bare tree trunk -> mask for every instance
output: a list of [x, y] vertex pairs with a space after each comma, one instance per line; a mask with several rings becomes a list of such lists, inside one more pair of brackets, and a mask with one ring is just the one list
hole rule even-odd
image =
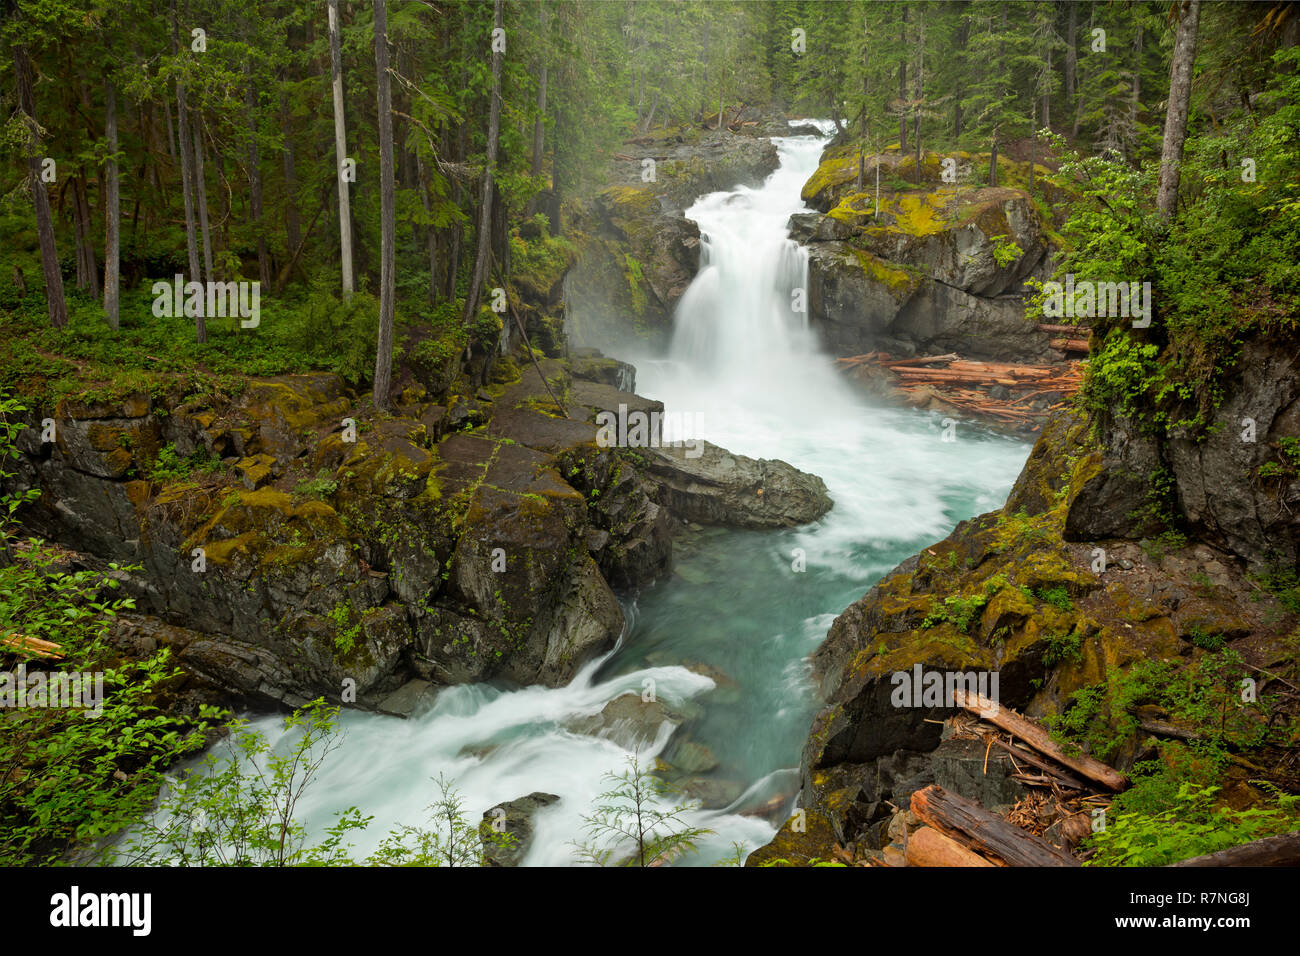
[[165, 110], [167, 139], [166, 145], [169, 158], [176, 159], [175, 134], [172, 121], [170, 101], [164, 98], [163, 102]]
[[256, 236], [259, 279], [263, 287], [270, 289], [270, 266], [263, 225], [262, 177], [260, 167], [260, 154], [257, 138], [258, 127], [256, 115], [256, 100], [254, 91], [251, 61], [245, 60], [246, 89], [245, 101], [249, 139], [248, 150], [250, 185], [250, 212], [251, 224]]
[[1182, 154], [1187, 131], [1192, 75], [1196, 51], [1200, 0], [1183, 0], [1179, 4], [1179, 17], [1171, 66], [1171, 78], [1157, 194], [1157, 208], [1163, 218], [1170, 219], [1176, 211]]
[[[428, 302], [431, 307], [436, 306], [438, 297], [439, 263], [437, 245], [437, 229], [430, 225], [425, 227], [427, 249], [429, 261], [428, 294]], [[415, 159], [417, 168], [418, 186], [423, 208], [427, 218], [431, 212], [431, 202], [427, 168], [417, 152]]]
[[1070, 0], [1067, 5], [1069, 10], [1067, 30], [1064, 71], [1064, 76], [1066, 103], [1067, 108], [1073, 106], [1076, 93], [1077, 52], [1077, 18], [1078, 4]]
[[[1072, 126], [1072, 136], [1078, 137], [1081, 125], [1084, 101], [1079, 92], [1078, 62], [1076, 55], [1073, 59], [1075, 77], [1074, 82], [1074, 114]], [[1089, 35], [1094, 21], [1094, 10], [1090, 8], [1088, 28]], [[1072, 3], [1072, 13], [1074, 6]]]
[[1137, 23], [1134, 43], [1135, 47], [1135, 66], [1133, 72], [1132, 94], [1130, 104], [1130, 124], [1132, 128], [1134, 139], [1137, 139], [1138, 116], [1140, 111], [1141, 83], [1141, 64], [1144, 38], [1142, 24]]
[[[178, 110], [178, 147], [181, 153], [182, 183], [185, 211], [188, 264], [190, 272], [189, 277], [191, 281], [202, 281], [202, 275], [200, 267], [195, 219], [195, 176], [187, 110], [185, 83], [178, 78], [176, 83]], [[172, 32], [172, 46], [174, 55], [180, 52], [175, 0], [172, 0], [170, 8]], [[207, 343], [206, 321], [201, 311], [195, 318], [196, 342]]]
[[28, 135], [26, 146], [29, 183], [32, 190], [48, 309], [52, 328], [64, 328], [67, 323], [67, 311], [62, 279], [58, 260], [48, 192], [41, 178], [41, 167], [39, 127], [36, 121], [32, 80], [31, 63], [24, 46], [15, 43], [13, 49], [19, 106]]
[[118, 136], [115, 85], [109, 78], [105, 84], [105, 126], [108, 156], [106, 160], [105, 228], [104, 305], [110, 328], [116, 331], [119, 327], [120, 277], [120, 204], [119, 171], [116, 156], [118, 149]]
[[907, 7], [902, 7], [899, 34], [899, 45], [900, 55], [898, 68], [899, 78], [900, 124], [900, 156], [905, 153], [907, 146], [907, 115], [906, 104], [907, 98], [906, 83], [907, 71], [906, 48], [906, 27], [908, 19]]
[[91, 296], [98, 297], [99, 293], [97, 268], [91, 235], [92, 227], [87, 192], [85, 169], [79, 169], [72, 181], [74, 230], [76, 251], [76, 287], [80, 290], [89, 292]]
[[[500, 91], [502, 60], [501, 53], [494, 50], [491, 55], [492, 84], [487, 151], [483, 176], [482, 198], [477, 233], [477, 249], [470, 286], [467, 292], [464, 316], [464, 323], [469, 324], [476, 315], [481, 298], [482, 286], [487, 275], [490, 249], [494, 179], [499, 136], [501, 101]], [[494, 29], [502, 28], [503, 5], [501, 0], [494, 0]]]
[[378, 122], [380, 147], [381, 211], [381, 258], [380, 315], [374, 389], [374, 403], [381, 410], [391, 410], [390, 393], [392, 386], [392, 373], [395, 297], [395, 200], [392, 111], [385, 0], [374, 0], [374, 36], [376, 63]]
[[[537, 114], [534, 125], [530, 175], [535, 177], [541, 174], [544, 155], [544, 119], [547, 107], [548, 65], [543, 47], [539, 71], [537, 102]], [[548, 19], [545, 0], [539, 2], [539, 30], [543, 45], [545, 43]]]
[[285, 222], [287, 253], [291, 255], [301, 242], [301, 227], [297, 199], [298, 185], [296, 177], [296, 163], [287, 96], [281, 96], [280, 123], [284, 138], [282, 150], [285, 186]]
[[348, 185], [344, 175], [344, 165], [347, 158], [346, 147], [346, 126], [344, 108], [340, 29], [338, 0], [329, 0], [328, 10], [336, 156], [336, 175], [338, 184], [341, 252], [342, 289], [345, 300], [351, 297], [354, 289], [351, 234], [350, 227], [350, 202]]
[[992, 144], [990, 160], [989, 185], [995, 188], [998, 184], [998, 170], [997, 166], [998, 154], [998, 131], [995, 129]]
[[205, 278], [209, 281], [213, 281], [213, 258], [209, 223], [204, 156], [201, 127], [201, 118], [196, 118], [192, 125], [193, 129], [193, 149], [196, 192]]

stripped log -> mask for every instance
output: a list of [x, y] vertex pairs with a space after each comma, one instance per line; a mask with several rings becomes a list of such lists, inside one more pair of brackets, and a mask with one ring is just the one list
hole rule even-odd
[[1063, 351], [1086, 352], [1090, 351], [1090, 341], [1087, 339], [1069, 338], [1053, 338], [1048, 341], [1051, 348]]
[[892, 369], [906, 367], [910, 367], [942, 362], [947, 363], [956, 361], [960, 358], [955, 352], [941, 355], [892, 360], [881, 363]]
[[62, 646], [57, 643], [13, 633], [0, 639], [0, 648], [5, 648], [17, 651], [24, 651], [48, 659], [63, 659]]
[[992, 867], [996, 865], [930, 826], [923, 826], [912, 832], [907, 840], [905, 851], [906, 859], [909, 865], [919, 867]]
[[968, 694], [965, 688], [956, 687], [953, 693], [954, 702], [959, 706], [1019, 738], [1040, 753], [1113, 791], [1122, 791], [1130, 783], [1125, 776], [1107, 765], [1085, 755], [1069, 756], [1052, 740], [1044, 729], [1008, 708], [977, 694]]
[[1171, 867], [1278, 866], [1300, 866], [1300, 830], [1289, 833], [1264, 838], [1213, 853], [1187, 859], [1173, 863]]
[[1070, 854], [984, 808], [979, 804], [936, 785], [931, 785], [912, 794], [910, 808], [912, 813], [924, 823], [980, 854], [1010, 866], [1060, 867], [1079, 866], [1080, 862]]
[[1047, 333], [1064, 335], [1076, 337], [1081, 333], [1091, 334], [1091, 327], [1080, 325], [1067, 325], [1040, 323], [1038, 326], [1039, 330]]

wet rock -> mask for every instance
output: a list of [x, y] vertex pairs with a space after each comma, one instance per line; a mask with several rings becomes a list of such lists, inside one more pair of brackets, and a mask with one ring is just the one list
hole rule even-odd
[[647, 449], [648, 475], [658, 485], [658, 500], [683, 521], [754, 528], [788, 527], [808, 523], [824, 515], [833, 504], [820, 477], [804, 473], [780, 460], [752, 459], [731, 453], [707, 442], [699, 442], [701, 456], [692, 458], [690, 447]]
[[673, 743], [664, 755], [664, 759], [679, 771], [690, 774], [700, 774], [712, 771], [719, 765], [718, 759], [712, 750], [704, 744], [689, 740], [678, 740]]
[[428, 681], [416, 679], [408, 681], [395, 691], [382, 699], [375, 707], [379, 712], [404, 718], [410, 717], [432, 706], [436, 693], [436, 687]]
[[514, 867], [519, 865], [526, 856], [535, 831], [534, 818], [539, 811], [558, 802], [561, 798], [557, 795], [543, 792], [534, 792], [529, 795], [512, 800], [484, 812], [479, 831], [484, 843], [484, 864], [491, 867]]

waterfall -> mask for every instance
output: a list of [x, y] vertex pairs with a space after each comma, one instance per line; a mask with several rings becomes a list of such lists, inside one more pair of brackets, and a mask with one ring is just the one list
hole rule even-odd
[[[300, 820], [318, 837], [342, 808], [354, 805], [376, 819], [366, 831], [352, 835], [357, 858], [369, 853], [396, 824], [424, 824], [439, 774], [453, 780], [471, 820], [503, 802], [541, 790], [561, 797], [535, 816], [535, 835], [523, 865], [571, 865], [588, 816], [610, 785], [604, 774], [626, 770], [627, 749], [614, 739], [581, 730], [608, 702], [651, 685], [683, 724], [669, 736], [666, 723], [641, 756], [643, 764], [679, 760], [673, 748], [687, 745], [695, 759], [675, 779], [706, 806], [686, 811], [689, 822], [712, 832], [682, 864], [708, 864], [767, 842], [795, 803], [799, 756], [817, 705], [807, 662], [836, 616], [904, 558], [946, 535], [958, 521], [1002, 505], [1029, 446], [963, 425], [955, 442], [941, 442], [938, 416], [868, 404], [850, 389], [815, 342], [795, 293], [807, 290], [807, 255], [788, 235], [787, 224], [827, 139], [809, 136], [776, 139], [781, 165], [760, 188], [709, 194], [686, 211], [700, 226], [704, 242], [699, 273], [679, 303], [669, 356], [619, 356], [637, 365], [637, 390], [705, 429], [702, 435], [671, 435], [669, 414], [664, 438], [703, 437], [742, 455], [781, 459], [823, 477], [836, 504], [830, 515], [804, 528], [765, 532], [715, 529], [681, 534], [674, 542], [673, 576], [624, 599], [628, 625], [618, 647], [559, 688], [476, 685], [443, 688], [431, 709], [405, 720], [349, 710], [340, 717], [346, 738], [321, 769], [317, 786], [298, 805]], [[290, 744], [276, 715], [252, 722], [281, 750]]]

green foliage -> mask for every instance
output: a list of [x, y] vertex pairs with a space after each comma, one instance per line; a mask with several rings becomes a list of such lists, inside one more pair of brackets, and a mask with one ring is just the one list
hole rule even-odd
[[438, 797], [428, 809], [432, 826], [420, 827], [401, 825], [388, 835], [374, 854], [366, 860], [367, 865], [386, 866], [485, 866], [487, 853], [491, 848], [510, 849], [517, 845], [516, 837], [508, 833], [498, 831], [488, 822], [475, 826], [464, 812], [462, 796], [445, 777], [440, 775], [435, 782], [438, 789]]
[[[120, 614], [134, 606], [131, 598], [114, 596], [121, 573], [140, 569], [109, 565], [109, 574], [88, 570], [68, 571], [60, 554], [39, 540], [21, 538], [12, 521], [20, 507], [35, 496], [31, 494], [0, 494], [0, 551], [13, 557], [0, 568], [0, 632], [59, 644], [62, 660], [48, 660], [26, 651], [11, 652], [30, 673], [43, 672], [49, 682], [61, 675], [95, 675], [81, 687], [80, 706], [0, 707], [0, 863], [10, 866], [57, 862], [69, 851], [114, 834], [143, 814], [158, 794], [167, 765], [202, 744], [202, 724], [164, 713], [158, 699], [179, 675], [165, 648], [140, 661], [122, 661], [108, 642]], [[23, 410], [14, 400], [0, 400], [0, 463], [14, 454], [13, 440], [21, 426], [10, 418]], [[204, 706], [199, 715], [200, 723], [218, 718], [219, 713]], [[102, 680], [103, 698], [97, 698], [96, 680]]]
[[160, 449], [156, 459], [150, 470], [149, 477], [156, 482], [166, 483], [187, 479], [196, 474], [213, 474], [223, 470], [225, 466], [219, 456], [212, 455], [201, 449], [182, 459], [171, 443]]
[[338, 481], [328, 476], [332, 474], [326, 469], [322, 469], [315, 478], [305, 480], [297, 484], [294, 491], [295, 495], [308, 498], [327, 499], [334, 495], [338, 488]]
[[1287, 794], [1263, 782], [1258, 782], [1273, 798], [1272, 804], [1237, 811], [1215, 803], [1216, 787], [1201, 787], [1188, 783], [1180, 785], [1169, 808], [1154, 813], [1120, 812], [1108, 817], [1105, 828], [1091, 835], [1090, 843], [1097, 853], [1086, 862], [1091, 866], [1165, 866], [1176, 861], [1214, 852], [1265, 837], [1300, 829], [1300, 795]]
[[638, 753], [628, 756], [628, 768], [620, 773], [608, 772], [606, 776], [615, 786], [600, 795], [591, 815], [583, 817], [590, 840], [574, 844], [581, 860], [599, 866], [616, 865], [646, 867], [673, 861], [683, 854], [695, 851], [699, 840], [711, 831], [690, 825], [683, 815], [698, 806], [674, 806], [665, 800], [676, 793], [674, 789], [641, 765]]
[[287, 716], [284, 727], [291, 746], [272, 748], [263, 735], [249, 728], [246, 720], [233, 720], [226, 728], [223, 754], [209, 752], [195, 765], [173, 776], [155, 811], [129, 833], [113, 851], [110, 860], [113, 865], [174, 866], [335, 866], [351, 864], [345, 837], [351, 831], [363, 829], [369, 821], [354, 806], [340, 813], [319, 841], [309, 842], [306, 829], [293, 813], [313, 783], [329, 753], [342, 744], [335, 727], [337, 710], [319, 699]]
[[1042, 660], [1045, 666], [1053, 666], [1059, 663], [1068, 662], [1078, 662], [1081, 658], [1081, 638], [1077, 631], [1072, 630], [1068, 633], [1050, 632], [1044, 635], [1047, 646], [1042, 655]]
[[970, 626], [989, 599], [988, 595], [979, 594], [966, 598], [956, 595], [945, 598], [941, 606], [932, 605], [930, 612], [922, 622], [921, 628], [930, 628], [944, 622], [952, 623], [961, 633], [967, 633]]
[[1015, 242], [1005, 235], [991, 236], [990, 240], [994, 243], [993, 256], [999, 268], [1006, 268], [1016, 262], [1023, 256], [1024, 250]]
[[1281, 740], [1286, 730], [1269, 722], [1278, 701], [1264, 694], [1254, 701], [1242, 700], [1242, 680], [1250, 675], [1239, 654], [1227, 647], [1216, 652], [1204, 653], [1188, 664], [1161, 660], [1139, 660], [1124, 671], [1108, 671], [1106, 681], [1076, 691], [1062, 714], [1046, 719], [1056, 738], [1065, 744], [1085, 750], [1105, 762], [1139, 734], [1139, 722], [1135, 714], [1140, 705], [1156, 705], [1195, 737], [1189, 745], [1195, 753], [1221, 764], [1227, 760], [1230, 749], [1257, 747], [1276, 737]]

